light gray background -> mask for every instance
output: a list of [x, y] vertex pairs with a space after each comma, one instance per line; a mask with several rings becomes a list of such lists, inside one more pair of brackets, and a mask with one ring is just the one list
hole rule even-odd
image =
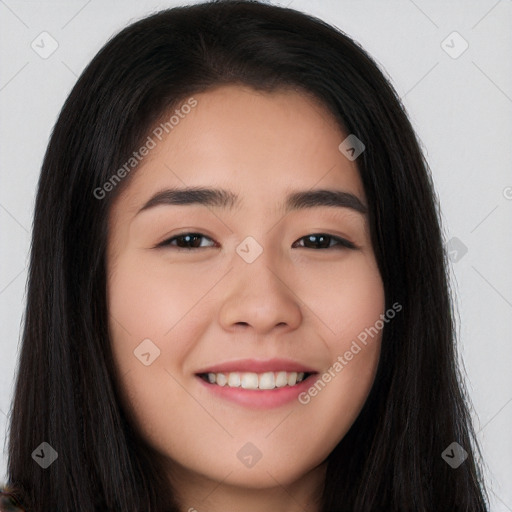
[[[512, 278], [510, 270], [512, 259], [512, 58], [512, 2], [508, 0], [453, 1], [423, 0], [314, 0], [285, 0], [277, 2], [315, 15], [334, 24], [361, 43], [385, 70], [403, 101], [426, 152], [441, 202], [446, 240], [457, 237], [468, 250], [453, 254], [452, 271], [460, 319], [460, 353], [466, 368], [468, 385], [474, 406], [473, 415], [484, 455], [493, 512], [512, 511], [512, 472], [512, 379], [511, 370]], [[131, 22], [161, 8], [175, 6], [179, 2], [92, 0], [42, 1], [0, 0], [1, 67], [0, 72], [1, 143], [0, 162], [0, 216], [1, 238], [0, 295], [1, 318], [0, 357], [0, 440], [4, 441], [11, 401], [24, 303], [33, 206], [38, 175], [50, 133], [62, 105], [81, 71], [108, 38]], [[55, 52], [44, 60], [31, 46], [32, 42], [49, 51], [51, 42], [42, 32], [46, 30], [59, 45]], [[6, 479], [6, 440], [0, 463], [0, 478]], [[463, 54], [464, 41], [451, 33], [456, 30], [469, 46]]]

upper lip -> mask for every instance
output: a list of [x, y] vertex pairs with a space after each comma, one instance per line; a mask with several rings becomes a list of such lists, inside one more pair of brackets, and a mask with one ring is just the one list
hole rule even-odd
[[306, 365], [290, 359], [279, 359], [275, 358], [266, 360], [248, 359], [232, 360], [206, 367], [196, 372], [197, 374], [216, 373], [247, 372], [261, 373], [275, 371], [299, 372], [310, 373], [314, 373], [317, 371]]

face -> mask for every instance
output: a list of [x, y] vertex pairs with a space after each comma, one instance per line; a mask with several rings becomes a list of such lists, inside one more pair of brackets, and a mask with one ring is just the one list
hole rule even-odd
[[[111, 208], [107, 259], [109, 327], [121, 387], [143, 437], [163, 456], [172, 478], [213, 480], [253, 489], [292, 484], [321, 465], [355, 420], [372, 386], [379, 358], [381, 333], [368, 335], [384, 313], [384, 291], [371, 243], [366, 214], [358, 207], [367, 203], [356, 165], [337, 148], [346, 137], [325, 109], [307, 96], [289, 91], [262, 93], [240, 86], [225, 86], [194, 96], [195, 106], [179, 110], [179, 120], [168, 133], [153, 132], [151, 147]], [[176, 191], [191, 187], [226, 190], [220, 198], [211, 193], [176, 195]], [[292, 201], [292, 194], [307, 193], [311, 196]], [[321, 190], [334, 193], [314, 194]]]

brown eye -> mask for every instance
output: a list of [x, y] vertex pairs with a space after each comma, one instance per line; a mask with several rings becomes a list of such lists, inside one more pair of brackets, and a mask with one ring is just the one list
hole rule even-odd
[[209, 240], [213, 242], [210, 238], [205, 236], [200, 233], [183, 233], [166, 240], [158, 245], [158, 247], [175, 247], [179, 249], [189, 250], [199, 248], [212, 247], [212, 245], [207, 246], [201, 245], [201, 239], [205, 239]]
[[345, 239], [332, 235], [320, 233], [318, 234], [313, 234], [303, 237], [298, 240], [304, 240], [304, 244], [298, 247], [321, 249], [342, 248], [356, 249], [356, 247], [353, 243]]

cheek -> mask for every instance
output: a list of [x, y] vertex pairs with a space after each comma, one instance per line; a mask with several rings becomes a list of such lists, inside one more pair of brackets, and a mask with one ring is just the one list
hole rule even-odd
[[297, 294], [308, 298], [308, 304], [320, 321], [322, 338], [325, 346], [330, 355], [330, 364], [321, 372], [308, 389], [299, 399], [307, 414], [320, 420], [316, 422], [304, 424], [303, 434], [309, 438], [322, 438], [327, 441], [324, 447], [328, 454], [345, 434], [355, 420], [364, 404], [372, 386], [379, 360], [383, 327], [385, 326], [381, 319], [385, 312], [385, 299], [383, 285], [377, 265], [373, 257], [351, 259], [349, 264], [338, 263], [332, 266], [330, 274], [309, 272], [309, 279], [304, 284], [303, 290]]
[[182, 266], [153, 258], [128, 253], [117, 259], [114, 271], [110, 274], [108, 284], [108, 299], [110, 318], [111, 335], [114, 345], [121, 351], [128, 350], [126, 345], [130, 345], [132, 351], [143, 339], [150, 338], [159, 346], [171, 337], [173, 338], [172, 351], [180, 352], [180, 346], [185, 346], [187, 340], [175, 335], [185, 319], [190, 333], [188, 337], [192, 336], [194, 327], [200, 324], [193, 319], [196, 312], [194, 306], [202, 300], [221, 274], [199, 265], [191, 272]]
[[[183, 387], [181, 369], [194, 347], [194, 340], [201, 339], [204, 320], [200, 307], [195, 307], [219, 278], [214, 272], [195, 269], [192, 274], [179, 266], [127, 253], [116, 259], [115, 266], [108, 279], [109, 328], [114, 358], [119, 374], [119, 382], [125, 404], [133, 415], [138, 427], [149, 442], [163, 453], [180, 453], [185, 434], [188, 438], [208, 438], [211, 427], [207, 433], [196, 420], [204, 415], [204, 411]], [[212, 439], [210, 443], [214, 446], [218, 439]]]
[[114, 359], [124, 392], [129, 398], [128, 402], [135, 411], [141, 412], [142, 419], [149, 418], [146, 427], [151, 429], [153, 420], [161, 416], [162, 404], [169, 406], [180, 402], [183, 390], [170, 376], [179, 374], [179, 369], [187, 359], [194, 346], [193, 339], [200, 339], [202, 326], [199, 316], [200, 308], [194, 308], [215, 281], [215, 276], [200, 271], [188, 275], [181, 269], [146, 259], [126, 253], [117, 259], [113, 272], [109, 273], [108, 286], [109, 328]]
[[109, 306], [111, 314], [120, 326], [137, 335], [148, 336], [152, 334], [159, 337], [172, 326], [173, 319], [184, 299], [183, 295], [184, 281], [168, 271], [164, 276], [157, 268], [146, 264], [145, 259], [132, 257], [125, 255], [116, 261], [115, 270], [109, 278]]
[[298, 297], [303, 299], [323, 326], [322, 333], [327, 336], [326, 342], [331, 349], [341, 350], [348, 339], [358, 335], [361, 331], [375, 323], [380, 314], [384, 313], [385, 302], [383, 285], [374, 256], [361, 254], [356, 257], [352, 257], [335, 261], [326, 269], [326, 265], [310, 265], [301, 272], [305, 279], [295, 281], [299, 284], [293, 289]]

